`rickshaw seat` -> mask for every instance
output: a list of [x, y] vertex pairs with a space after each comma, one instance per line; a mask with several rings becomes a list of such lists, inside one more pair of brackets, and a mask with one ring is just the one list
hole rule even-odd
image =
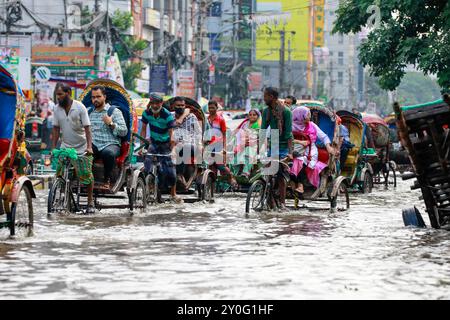
[[116, 164], [120, 167], [122, 167], [124, 164], [128, 156], [130, 148], [130, 143], [128, 142], [122, 142], [120, 153], [119, 157], [116, 160]]
[[[124, 164], [128, 156], [129, 152], [130, 146], [129, 142], [122, 142], [121, 148], [120, 150], [120, 154], [116, 159], [116, 163], [118, 167], [122, 167]], [[93, 162], [96, 164], [102, 165], [103, 164], [103, 160], [101, 159], [97, 159]]]
[[346, 160], [346, 164], [348, 165], [352, 165], [356, 164], [358, 158], [359, 152], [359, 148], [357, 147], [353, 147], [349, 152]]
[[318, 161], [319, 161], [323, 163], [328, 164], [329, 159], [329, 155], [328, 151], [324, 148], [318, 148]]
[[8, 153], [10, 144], [10, 140], [8, 139], [0, 139], [0, 165], [4, 161]]

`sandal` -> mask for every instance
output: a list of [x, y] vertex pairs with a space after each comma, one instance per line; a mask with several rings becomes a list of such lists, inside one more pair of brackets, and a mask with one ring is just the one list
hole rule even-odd
[[94, 206], [92, 205], [88, 205], [87, 210], [86, 208], [85, 213], [86, 215], [91, 214], [95, 214], [96, 212], [96, 210]]
[[177, 204], [183, 204], [184, 202], [185, 201], [181, 198], [177, 196], [173, 197], [171, 197], [171, 201], [172, 201]]

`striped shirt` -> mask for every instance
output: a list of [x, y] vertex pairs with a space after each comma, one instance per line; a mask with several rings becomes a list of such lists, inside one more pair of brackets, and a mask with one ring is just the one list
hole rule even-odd
[[183, 121], [180, 125], [175, 127], [174, 132], [174, 140], [178, 143], [182, 143], [196, 145], [201, 144], [202, 140], [202, 131], [200, 127], [199, 122], [197, 118], [194, 114], [189, 114]]
[[102, 111], [97, 111], [95, 108], [90, 114], [89, 118], [90, 116], [93, 143], [98, 149], [100, 151], [110, 145], [116, 145], [121, 146], [121, 141], [120, 137], [126, 136], [128, 132], [128, 129], [126, 124], [122, 113], [118, 107], [115, 108], [112, 114], [112, 120], [115, 125], [113, 130], [108, 126], [104, 123], [103, 118], [107, 113], [108, 110], [111, 106], [107, 103]]
[[173, 116], [166, 108], [162, 108], [157, 118], [155, 118], [151, 110], [145, 110], [142, 115], [142, 119], [141, 121], [145, 124], [150, 126], [150, 137], [152, 141], [163, 143], [169, 142], [170, 140], [169, 130], [175, 127], [175, 121]]

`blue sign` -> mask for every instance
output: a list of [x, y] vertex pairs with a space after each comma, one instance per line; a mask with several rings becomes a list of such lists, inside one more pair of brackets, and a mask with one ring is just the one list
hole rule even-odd
[[150, 93], [154, 92], [166, 95], [168, 91], [168, 69], [167, 65], [152, 65], [150, 72]]

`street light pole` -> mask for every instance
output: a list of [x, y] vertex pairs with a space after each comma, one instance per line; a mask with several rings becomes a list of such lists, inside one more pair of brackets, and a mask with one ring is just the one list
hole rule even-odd
[[280, 76], [279, 83], [279, 92], [283, 94], [284, 86], [285, 66], [285, 27], [283, 27], [283, 30], [279, 31], [280, 35], [281, 44], [280, 49], [280, 68], [279, 73], [280, 71], [279, 78]]

